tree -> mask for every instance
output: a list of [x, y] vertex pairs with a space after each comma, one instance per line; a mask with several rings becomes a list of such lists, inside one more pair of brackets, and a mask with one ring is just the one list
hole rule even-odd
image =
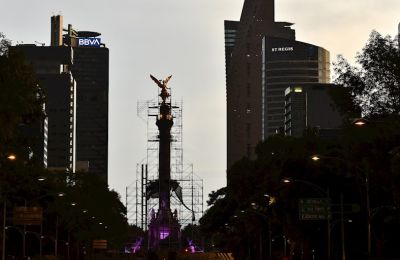
[[40, 122], [43, 118], [44, 112], [43, 108], [44, 100], [44, 96], [40, 84], [32, 67], [26, 62], [22, 53], [9, 49], [10, 45], [10, 41], [6, 39], [4, 35], [0, 33], [0, 89], [1, 93], [0, 98], [0, 155], [4, 155], [11, 150], [19, 150], [23, 154], [19, 154], [20, 158], [27, 156], [29, 146], [31, 146], [32, 140], [28, 140], [19, 130], [22, 124], [28, 126]]
[[[351, 247], [347, 247], [347, 256], [352, 259], [367, 259], [367, 224], [370, 219], [372, 223], [372, 256], [395, 258], [399, 256], [396, 246], [398, 233], [400, 229], [399, 212], [400, 204], [400, 134], [398, 130], [400, 126], [400, 68], [399, 49], [396, 41], [373, 32], [367, 44], [361, 53], [357, 55], [358, 67], [352, 66], [341, 56], [335, 68], [337, 75], [336, 83], [344, 86], [331, 94], [340, 111], [348, 119], [361, 116], [361, 112], [369, 117], [369, 123], [361, 128], [347, 123], [333, 140], [321, 139], [313, 130], [306, 131], [302, 137], [296, 138], [280, 135], [273, 135], [256, 147], [257, 158], [253, 160], [243, 159], [235, 163], [228, 171], [227, 187], [210, 194], [209, 207], [200, 222], [201, 226], [220, 248], [230, 250], [235, 253], [235, 258], [263, 258], [261, 244], [268, 243], [261, 234], [268, 234], [279, 239], [284, 235], [290, 242], [287, 246], [291, 257], [302, 255], [305, 259], [311, 257], [312, 249], [316, 249], [318, 259], [326, 258], [327, 248], [327, 221], [304, 221], [299, 218], [299, 198], [325, 197], [328, 189], [332, 203], [332, 210], [337, 212], [342, 193], [347, 205], [360, 205], [360, 212], [348, 211], [345, 216], [353, 219], [351, 232], [346, 231], [346, 240], [351, 241]], [[341, 220], [337, 213], [333, 213], [330, 226], [331, 236], [332, 255], [335, 259], [340, 257], [340, 230], [336, 224]], [[272, 249], [273, 260], [282, 258], [283, 243], [277, 243]], [[326, 158], [316, 162], [310, 159], [312, 154], [320, 154]], [[268, 205], [264, 194], [275, 197], [274, 205]], [[281, 179], [290, 177], [293, 182], [284, 184]], [[265, 220], [269, 218], [270, 228]], [[369, 216], [368, 209], [373, 213]]]
[[[283, 235], [291, 241], [287, 246], [287, 252], [299, 256], [302, 251], [305, 257], [310, 254], [312, 248], [317, 249], [317, 258], [326, 258], [327, 226], [326, 221], [303, 221], [299, 219], [298, 198], [313, 198], [327, 196], [317, 188], [311, 184], [317, 185], [323, 190], [329, 189], [332, 202], [336, 211], [340, 201], [340, 193], [344, 194], [345, 204], [358, 204], [361, 208], [360, 212], [348, 213], [347, 217], [353, 219], [352, 228], [353, 232], [346, 232], [346, 241], [353, 241], [351, 247], [347, 248], [347, 255], [351, 258], [363, 258], [366, 253], [366, 204], [365, 173], [369, 172], [370, 188], [370, 206], [374, 213], [372, 229], [375, 234], [372, 243], [375, 251], [380, 243], [384, 243], [384, 251], [386, 256], [398, 257], [393, 244], [396, 239], [395, 234], [400, 228], [398, 218], [399, 212], [386, 207], [391, 204], [395, 209], [400, 208], [399, 200], [400, 138], [400, 117], [392, 115], [388, 117], [381, 116], [376, 124], [371, 123], [362, 129], [352, 125], [344, 128], [335, 140], [325, 140], [309, 132], [300, 138], [287, 137], [279, 135], [272, 136], [256, 147], [257, 158], [253, 161], [246, 159], [237, 162], [228, 171], [228, 186], [210, 194], [210, 207], [200, 221], [201, 226], [221, 249], [231, 250], [239, 260], [247, 257], [258, 258], [260, 250], [257, 245], [269, 243], [265, 235], [270, 233], [280, 241]], [[337, 225], [332, 225], [332, 257], [339, 257], [340, 241], [340, 230]], [[273, 248], [272, 255], [277, 259], [282, 258], [283, 243], [278, 242]], [[265, 193], [276, 198], [274, 206], [268, 206]], [[326, 156], [316, 163], [309, 158], [315, 153]], [[301, 182], [281, 183], [285, 176]], [[335, 214], [330, 223], [338, 223], [339, 214]], [[271, 222], [271, 229], [267, 224], [267, 217]], [[263, 236], [259, 235], [261, 229]]]
[[349, 89], [353, 99], [354, 103], [360, 107], [365, 115], [370, 115], [400, 113], [400, 52], [397, 40], [388, 36], [384, 36], [373, 30], [367, 43], [361, 52], [357, 54], [356, 59], [357, 66], [351, 66], [343, 56], [339, 56], [334, 68], [336, 75], [335, 83], [343, 86]]
[[8, 51], [9, 46], [11, 46], [11, 41], [6, 38], [4, 34], [0, 32], [0, 56], [6, 55]]
[[[123, 205], [117, 192], [109, 189], [106, 182], [101, 178], [90, 172], [80, 172], [75, 174], [58, 172], [56, 177], [64, 182], [59, 183], [58, 189], [65, 192], [64, 202], [55, 203], [51, 205], [52, 211], [58, 215], [60, 220], [60, 224], [74, 236], [74, 238], [80, 241], [90, 241], [93, 239], [107, 239], [110, 248], [120, 248], [127, 241], [128, 233], [128, 225], [126, 217], [126, 207]], [[71, 202], [75, 202], [77, 206], [71, 207]], [[66, 183], [65, 180], [70, 180]]]
[[[57, 232], [59, 241], [69, 241], [71, 251], [85, 243], [88, 248], [93, 239], [107, 239], [109, 248], [116, 249], [122, 248], [128, 237], [128, 232], [139, 232], [135, 228], [128, 226], [125, 206], [123, 205], [117, 192], [110, 190], [105, 181], [92, 173], [85, 173], [51, 172], [43, 168], [43, 164], [31, 158], [31, 151], [36, 137], [32, 130], [41, 129], [44, 117], [44, 105], [45, 98], [34, 70], [26, 61], [23, 54], [10, 47], [10, 42], [0, 32], [0, 180], [0, 203], [7, 206], [9, 215], [13, 207], [26, 205], [31, 206], [41, 206], [44, 210], [44, 216], [40, 232], [47, 238], [44, 242], [44, 248], [50, 242], [49, 238], [54, 240]], [[7, 240], [7, 245], [20, 244], [20, 237], [14, 238], [10, 236]], [[10, 160], [6, 159], [9, 153], [15, 153], [17, 160]], [[37, 246], [32, 249], [32, 242], [27, 242], [26, 246], [31, 248], [30, 253], [38, 250]], [[40, 231], [33, 226], [29, 231], [38, 233]], [[12, 225], [11, 221], [7, 220], [7, 225]], [[8, 246], [8, 253], [13, 250]], [[60, 197], [60, 192], [65, 193]], [[17, 246], [16, 250], [22, 251]]]

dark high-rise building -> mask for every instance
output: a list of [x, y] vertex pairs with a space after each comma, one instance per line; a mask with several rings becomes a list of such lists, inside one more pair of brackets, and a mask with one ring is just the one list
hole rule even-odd
[[226, 78], [227, 98], [227, 164], [229, 168], [236, 161], [245, 156], [253, 159], [255, 146], [261, 139], [261, 95], [261, 68], [262, 62], [261, 55], [262, 39], [264, 35], [269, 35], [291, 39], [295, 39], [295, 32], [290, 27], [291, 23], [275, 22], [274, 15], [274, 0], [245, 0], [240, 20], [239, 22], [225, 21]]
[[32, 63], [42, 83], [46, 96], [45, 109], [47, 116], [43, 129], [43, 151], [37, 151], [36, 155], [42, 153], [44, 165], [49, 167], [73, 172], [78, 171], [89, 171], [102, 177], [107, 181], [108, 175], [108, 96], [109, 74], [109, 50], [101, 42], [99, 33], [86, 31], [75, 31], [70, 24], [67, 29], [63, 29], [62, 16], [52, 16], [51, 21], [51, 46], [20, 45], [13, 48], [23, 50], [28, 61]]
[[227, 105], [227, 165], [228, 169], [236, 161], [244, 157], [255, 159], [254, 149], [257, 144], [271, 134], [284, 129], [284, 113], [285, 106], [284, 91], [291, 83], [300, 82], [307, 82], [324, 83], [329, 81], [329, 53], [319, 47], [295, 41], [295, 32], [291, 27], [292, 23], [275, 21], [274, 10], [274, 0], [245, 0], [239, 22], [225, 21], [225, 42]]
[[26, 44], [13, 47], [14, 50], [23, 52], [27, 60], [33, 67], [39, 79], [46, 96], [45, 111], [46, 117], [37, 134], [40, 134], [39, 143], [33, 151], [35, 157], [43, 161], [43, 166], [54, 169], [75, 171], [76, 155], [75, 147], [76, 135], [76, 83], [71, 71], [71, 67], [73, 60], [73, 53], [71, 47], [66, 46], [50, 47], [46, 47]]
[[[77, 31], [69, 24], [62, 38], [62, 45], [72, 47], [73, 51], [73, 62], [71, 71], [77, 83], [76, 100], [76, 157], [78, 170], [87, 170], [102, 177], [107, 181], [108, 175], [108, 105], [109, 71], [109, 51], [101, 41], [99, 37], [101, 33], [86, 31]], [[58, 45], [57, 38], [52, 36], [58, 36], [63, 29], [61, 16], [51, 17], [52, 45]]]
[[78, 165], [87, 164], [90, 172], [97, 174], [103, 177], [107, 180], [108, 164], [108, 99], [109, 73], [109, 52], [107, 48], [74, 47], [74, 63], [72, 68], [72, 72], [77, 82], [77, 130], [76, 149]]
[[340, 88], [340, 86], [329, 84], [305, 83], [288, 87], [285, 91], [285, 135], [297, 137], [301, 137], [306, 129], [316, 129], [322, 137], [329, 137], [335, 134], [341, 126], [343, 120], [332, 99], [329, 90], [333, 90], [333, 88]]

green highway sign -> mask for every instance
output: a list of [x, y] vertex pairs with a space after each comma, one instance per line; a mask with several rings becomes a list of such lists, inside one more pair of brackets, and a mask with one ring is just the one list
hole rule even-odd
[[326, 220], [331, 217], [331, 203], [329, 199], [327, 198], [301, 198], [303, 199], [299, 199], [299, 216], [300, 220]]
[[43, 209], [40, 207], [14, 207], [13, 212], [13, 224], [16, 225], [40, 225], [42, 224], [43, 214]]

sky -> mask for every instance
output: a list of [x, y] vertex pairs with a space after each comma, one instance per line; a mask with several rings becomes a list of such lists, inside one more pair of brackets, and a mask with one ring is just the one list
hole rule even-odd
[[[70, 0], [66, 1], [52, 0], [15, 0], [11, 1], [1, 0], [0, 31], [15, 43], [44, 43], [48, 45], [50, 41], [50, 16], [60, 14], [64, 16], [64, 27], [71, 23], [76, 30], [96, 31], [102, 33], [101, 39], [110, 50], [109, 121], [109, 186], [119, 192], [124, 202], [125, 194], [125, 187], [135, 182], [136, 166], [146, 155], [146, 124], [137, 115], [137, 101], [155, 99], [158, 89], [149, 77], [150, 73], [160, 78], [173, 74], [169, 85], [172, 89], [174, 99], [183, 100], [183, 119], [184, 161], [193, 163], [194, 172], [204, 180], [204, 203], [207, 198], [207, 194], [226, 185], [226, 113], [224, 43], [223, 20], [239, 20], [244, 0], [95, 0]], [[352, 63], [357, 51], [361, 50], [373, 29], [383, 34], [395, 35], [400, 18], [400, 0], [275, 0], [276, 21], [286, 21], [295, 23], [296, 39], [323, 47], [331, 52], [331, 61], [335, 61], [337, 55], [342, 54]]]

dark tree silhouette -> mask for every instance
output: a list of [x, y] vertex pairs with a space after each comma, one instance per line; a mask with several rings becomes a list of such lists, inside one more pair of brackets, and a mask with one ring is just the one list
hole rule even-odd
[[9, 50], [10, 41], [5, 38], [3, 34], [0, 34], [0, 89], [1, 93], [0, 98], [0, 141], [3, 145], [9, 142], [18, 135], [16, 128], [22, 124], [30, 124], [42, 119], [43, 113], [44, 96], [40, 86], [40, 84], [32, 67], [26, 63], [23, 55], [18, 52]]
[[350, 90], [354, 103], [360, 107], [365, 115], [370, 115], [400, 113], [400, 53], [397, 39], [388, 36], [384, 36], [373, 30], [367, 43], [361, 52], [357, 54], [356, 59], [357, 66], [351, 66], [343, 56], [339, 56], [334, 68], [336, 75], [335, 83], [344, 86]]
[[6, 54], [7, 54], [9, 46], [11, 46], [11, 42], [10, 40], [6, 38], [4, 34], [0, 32], [0, 56], [2, 56]]

